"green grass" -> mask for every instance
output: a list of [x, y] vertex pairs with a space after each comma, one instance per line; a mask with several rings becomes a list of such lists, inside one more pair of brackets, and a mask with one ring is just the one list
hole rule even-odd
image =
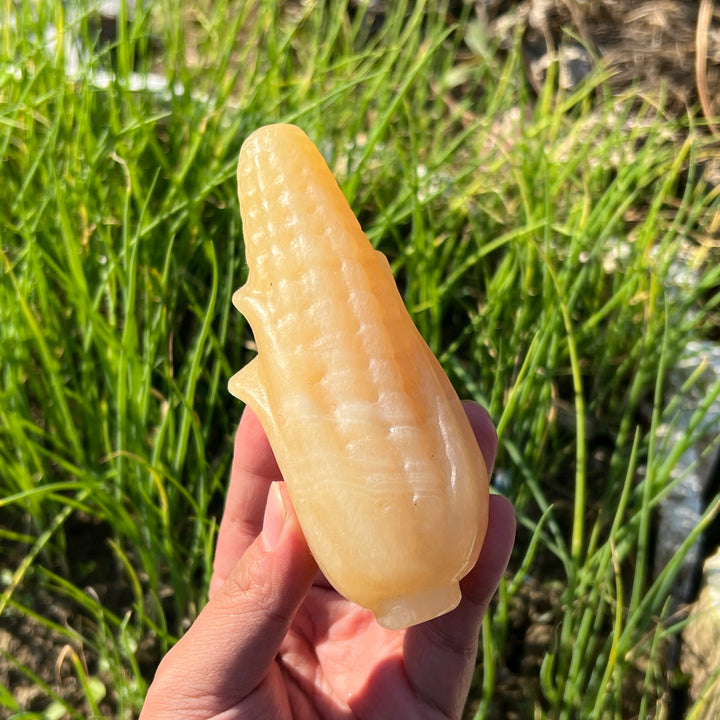
[[[691, 341], [716, 329], [720, 268], [706, 242], [717, 229], [720, 191], [704, 184], [700, 170], [711, 149], [691, 120], [667, 118], [660, 105], [605, 93], [599, 76], [571, 92], [558, 90], [551, 74], [541, 97], [530, 95], [517, 48], [501, 52], [467, 13], [457, 28], [432, 4], [396, 3], [382, 26], [371, 34], [361, 11], [350, 18], [343, 3], [308, 4], [283, 13], [272, 1], [199, 3], [191, 11], [176, 0], [143, 4], [113, 46], [99, 46], [91, 14], [82, 4], [7, 2], [0, 7], [0, 530], [2, 623], [33, 623], [68, 646], [62, 675], [77, 678], [72, 703], [16, 651], [4, 652], [3, 664], [38, 690], [32, 717], [132, 716], [138, 712], [154, 665], [203, 607], [239, 405], [226, 393], [226, 379], [252, 356], [251, 336], [229, 298], [246, 273], [233, 179], [240, 142], [258, 125], [283, 120], [300, 124], [322, 149], [374, 244], [388, 255], [413, 317], [460, 393], [488, 405], [501, 433], [498, 467], [505, 469], [521, 521], [515, 556], [483, 629], [483, 650], [468, 716], [500, 717], [512, 707], [524, 718], [592, 718], [663, 717], [664, 649], [681, 626], [670, 615], [669, 593], [686, 545], [656, 579], [650, 573], [653, 513], [673, 482], [677, 458], [706, 431], [706, 413], [720, 386], [709, 387], [682, 441], [670, 446], [658, 429], [675, 421], [682, 397], [667, 390], [666, 375]], [[513, 701], [503, 694], [514, 642], [512, 613], [530, 579], [551, 598], [551, 640]], [[167, 93], [133, 90], [131, 70], [145, 73], [160, 66], [169, 79]], [[675, 291], [669, 276], [676, 261], [694, 264], [694, 282]], [[87, 51], [70, 75], [69, 37], [79, 38]], [[11, 714], [24, 709], [8, 687], [0, 687], [0, 702]], [[49, 27], [56, 27], [61, 41], [48, 44]], [[713, 500], [697, 534], [717, 509]], [[461, 44], [467, 29], [474, 53]]]

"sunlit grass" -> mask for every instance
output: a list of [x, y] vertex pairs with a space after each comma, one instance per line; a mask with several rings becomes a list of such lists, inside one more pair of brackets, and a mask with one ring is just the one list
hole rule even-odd
[[[720, 268], [711, 262], [695, 262], [694, 282], [676, 290], [672, 273], [676, 262], [692, 263], [720, 207], [719, 195], [699, 175], [706, 147], [693, 124], [668, 119], [654, 104], [603, 95], [599, 77], [570, 92], [557, 91], [552, 75], [541, 98], [528, 94], [518, 51], [471, 53], [462, 45], [464, 27], [477, 32], [469, 3], [458, 30], [434, 4], [398, 3], [372, 31], [362, 9], [349, 16], [343, 3], [277, 6], [275, 2], [155, 3], [138, 9], [110, 46], [99, 46], [93, 16], [83, 5], [4, 3], [0, 12], [0, 219], [2, 254], [0, 277], [0, 535], [3, 558], [1, 610], [5, 618], [31, 620], [67, 639], [65, 664], [85, 698], [70, 714], [132, 716], [140, 707], [154, 665], [204, 604], [239, 405], [225, 391], [227, 379], [252, 356], [251, 338], [229, 297], [246, 278], [233, 174], [240, 143], [258, 125], [283, 120], [300, 124], [322, 149], [373, 242], [389, 256], [409, 309], [461, 394], [485, 403], [499, 426], [499, 462], [522, 523], [515, 556], [483, 631], [484, 658], [472, 696], [477, 717], [496, 717], [501, 704], [497, 679], [509, 653], [510, 609], [528, 577], [563, 589], [552, 619], [554, 636], [524, 698], [527, 718], [624, 717], [630, 673], [647, 672], [638, 705], [653, 716], [664, 689], [663, 648], [674, 627], [667, 620], [669, 591], [686, 546], [657, 579], [650, 576], [651, 515], [674, 480], [674, 463], [704, 430], [706, 411], [720, 387], [709, 387], [683, 442], [668, 447], [657, 430], [678, 411], [678, 397], [667, 392], [666, 372], [715, 317]], [[50, 714], [67, 701], [32, 669], [10, 655], [3, 659], [43, 690]], [[73, 609], [67, 626], [59, 626], [41, 597]], [[136, 88], [151, 70], [168, 78], [165, 89], [155, 92]], [[0, 688], [0, 703], [19, 713], [12, 687]], [[599, 448], [608, 455], [599, 468], [593, 458]], [[697, 535], [717, 509], [712, 503]]]

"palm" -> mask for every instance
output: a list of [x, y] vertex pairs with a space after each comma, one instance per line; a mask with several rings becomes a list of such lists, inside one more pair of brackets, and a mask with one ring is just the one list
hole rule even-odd
[[[386, 714], [389, 706], [398, 705], [411, 709], [412, 694], [406, 683], [402, 683], [402, 662], [404, 631], [390, 631], [378, 625], [370, 612], [344, 599], [328, 587], [314, 586], [306, 598], [280, 650], [277, 661], [281, 669], [280, 677], [285, 686], [293, 718], [321, 718], [329, 720], [336, 718], [376, 718]], [[394, 717], [416, 716], [395, 713]], [[379, 702], [383, 707], [383, 713], [377, 712]]]

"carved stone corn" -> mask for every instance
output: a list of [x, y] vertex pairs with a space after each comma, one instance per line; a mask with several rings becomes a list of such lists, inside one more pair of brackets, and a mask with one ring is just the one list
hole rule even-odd
[[298, 127], [272, 124], [255, 132], [243, 143], [238, 166], [238, 184], [249, 279], [232, 300], [252, 326], [259, 355], [229, 381], [229, 390], [256, 410], [270, 441], [310, 548], [327, 579], [345, 597], [373, 611], [381, 625], [397, 629], [430, 619], [455, 607], [460, 599], [458, 582], [475, 564], [486, 532], [488, 482], [485, 464], [459, 399], [441, 367], [412, 322], [401, 299], [385, 256], [372, 248], [319, 151]]

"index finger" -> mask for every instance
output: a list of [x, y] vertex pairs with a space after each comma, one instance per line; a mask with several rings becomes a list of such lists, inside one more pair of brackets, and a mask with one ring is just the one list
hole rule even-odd
[[210, 588], [211, 597], [227, 578], [235, 565], [260, 532], [269, 489], [272, 481], [283, 480], [269, 442], [258, 418], [250, 408], [246, 407], [243, 413], [236, 433], [230, 481], [224, 511], [219, 530]]
[[486, 465], [488, 478], [492, 475], [497, 452], [498, 438], [495, 426], [489, 413], [484, 407], [475, 402], [466, 400], [462, 403], [465, 411], [469, 419], [477, 442]]

